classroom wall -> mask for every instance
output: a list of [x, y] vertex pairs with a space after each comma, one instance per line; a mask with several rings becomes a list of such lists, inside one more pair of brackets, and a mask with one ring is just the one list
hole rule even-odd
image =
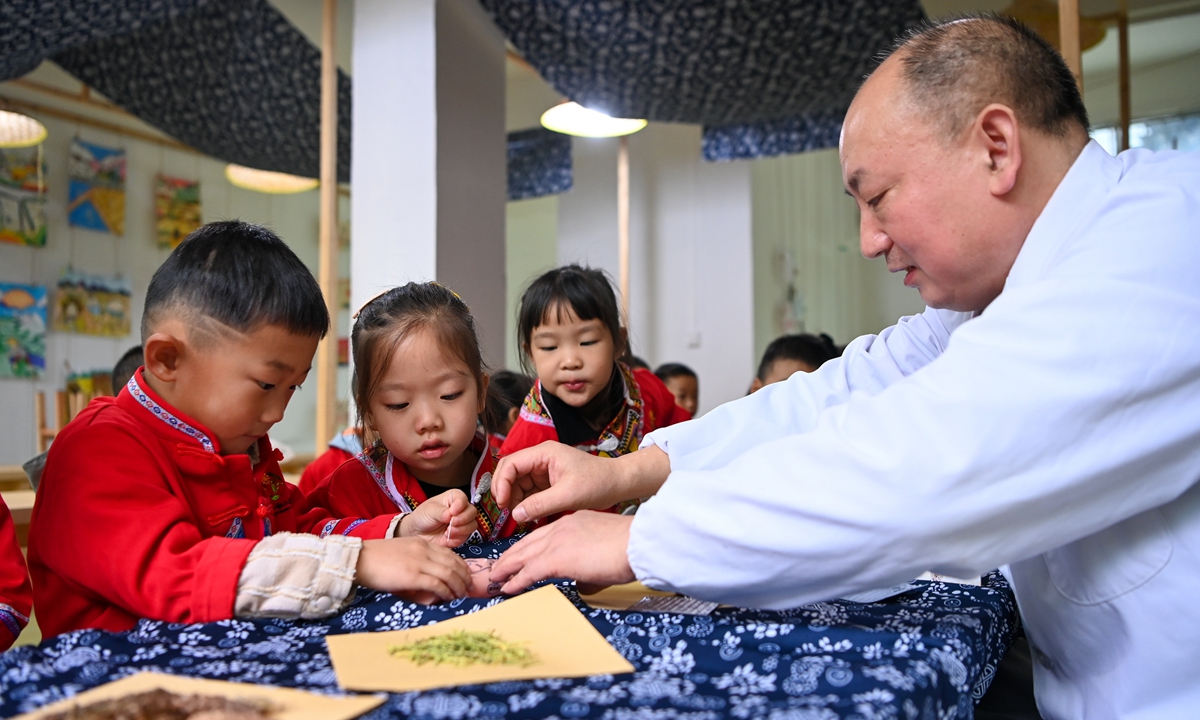
[[[1200, 56], [1199, 52], [1132, 71], [1130, 77], [1131, 114], [1134, 120], [1200, 112]], [[1093, 127], [1116, 126], [1119, 122], [1119, 88], [1117, 75], [1110, 71], [1085, 76], [1085, 102]]]
[[[315, 272], [317, 257], [318, 204], [316, 191], [288, 196], [271, 196], [235, 188], [223, 178], [224, 162], [52, 118], [41, 117], [50, 134], [46, 141], [48, 242], [43, 249], [0, 243], [0, 281], [42, 285], [52, 291], [61, 272], [69, 266], [80, 272], [108, 275], [120, 272], [133, 284], [131, 334], [123, 338], [106, 338], [49, 331], [47, 335], [47, 371], [40, 381], [0, 379], [0, 406], [4, 412], [3, 431], [0, 435], [0, 465], [18, 465], [36, 453], [34, 426], [34, 393], [43, 390], [50, 406], [55, 391], [64, 388], [68, 367], [77, 371], [110, 368], [126, 349], [140, 342], [138, 331], [148, 280], [169, 252], [156, 246], [154, 233], [153, 182], [157, 173], [201, 181], [202, 208], [204, 221], [238, 218], [271, 226]], [[77, 134], [86, 141], [127, 150], [126, 211], [125, 234], [119, 237], [67, 225], [67, 163], [70, 139]], [[315, 374], [293, 399], [285, 417], [271, 432], [272, 438], [299, 452], [312, 452], [315, 410]], [[53, 422], [53, 408], [47, 407], [48, 418]], [[338, 385], [346, 387], [344, 371]], [[347, 320], [340, 318], [343, 335]]]
[[534, 278], [557, 265], [558, 195], [537, 198], [508, 202], [506, 210], [506, 272], [507, 284], [505, 309], [505, 356], [501, 358], [487, 358], [493, 367], [521, 371], [521, 353], [517, 340], [517, 315], [521, 294]]
[[[654, 366], [669, 361], [688, 363], [701, 379], [700, 413], [744, 394], [753, 366], [753, 313], [751, 287], [750, 165], [746, 163], [707, 163], [700, 158], [700, 128], [693, 126], [654, 123], [630, 138], [630, 230], [631, 262], [630, 334], [633, 351]], [[616, 281], [618, 277], [616, 170], [618, 140], [573, 138], [574, 189], [559, 196], [558, 263], [580, 262], [605, 269]]]
[[859, 215], [853, 200], [844, 194], [837, 149], [751, 161], [753, 218], [754, 352], [757, 359], [771, 340], [787, 332], [829, 333], [840, 346], [863, 334], [874, 333], [894, 323], [899, 317], [920, 312], [925, 308], [915, 290], [903, 287], [900, 278], [888, 274], [883, 259], [865, 260], [859, 250]]

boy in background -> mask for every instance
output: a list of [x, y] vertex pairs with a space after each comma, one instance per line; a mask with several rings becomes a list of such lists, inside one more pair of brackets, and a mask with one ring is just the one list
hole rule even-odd
[[753, 393], [765, 386], [788, 379], [795, 372], [813, 372], [828, 360], [840, 356], [841, 352], [829, 335], [823, 333], [819, 335], [805, 334], [794, 334], [781, 336], [772, 341], [765, 350], [755, 378], [748, 392]]
[[143, 350], [140, 344], [128, 349], [115, 364], [112, 373], [112, 381], [114, 396], [122, 388], [143, 364]]
[[682, 363], [664, 363], [653, 372], [664, 383], [674, 396], [678, 405], [686, 410], [690, 416], [695, 417], [698, 407], [698, 377], [692, 369]]
[[470, 574], [463, 560], [436, 542], [457, 546], [476, 529], [474, 511], [464, 495], [409, 514], [366, 519], [334, 519], [284, 480], [267, 434], [305, 378], [329, 320], [321, 292], [310, 272], [280, 239], [264, 228], [237, 221], [204, 225], [180, 244], [150, 281], [142, 323], [144, 364], [114, 398], [97, 398], [59, 434], [51, 448], [31, 519], [29, 561], [39, 622], [46, 637], [81, 628], [129, 630], [140, 617], [183, 623], [209, 622], [234, 617], [322, 617], [335, 613], [352, 597], [355, 584], [404, 594], [423, 603], [465, 596]]

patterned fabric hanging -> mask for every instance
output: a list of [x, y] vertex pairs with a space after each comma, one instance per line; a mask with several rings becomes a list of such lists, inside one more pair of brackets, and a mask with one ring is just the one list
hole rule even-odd
[[613, 0], [603, 3], [550, 0], [480, 0], [513, 45], [556, 90], [582, 105], [620, 117], [637, 117], [656, 121], [698, 123], [705, 126], [704, 155], [708, 160], [751, 157], [835, 146], [841, 121], [862, 77], [874, 67], [874, 56], [924, 16], [918, 0], [769, 0], [735, 3], [695, 0]]
[[561, 193], [571, 189], [573, 182], [571, 140], [567, 135], [540, 128], [508, 133], [508, 197], [510, 201], [526, 199]]

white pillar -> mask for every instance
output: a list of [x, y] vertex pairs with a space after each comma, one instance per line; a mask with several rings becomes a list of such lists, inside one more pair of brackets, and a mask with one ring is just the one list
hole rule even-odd
[[458, 293], [469, 305], [479, 328], [485, 356], [494, 364], [504, 363], [505, 254], [504, 249], [506, 182], [504, 39], [477, 3], [457, 0], [355, 0], [351, 235], [351, 306], [357, 308], [383, 290], [411, 280], [438, 280]]

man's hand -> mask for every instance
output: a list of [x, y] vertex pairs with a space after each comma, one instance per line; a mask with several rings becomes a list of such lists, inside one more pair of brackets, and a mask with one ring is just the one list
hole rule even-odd
[[453, 552], [415, 537], [364, 540], [357, 563], [355, 580], [359, 585], [396, 594], [406, 599], [423, 604], [454, 600], [466, 596], [470, 580], [470, 572], [464, 560]]
[[631, 582], [636, 579], [627, 559], [627, 548], [632, 517], [605, 513], [582, 511], [562, 518], [531, 533], [511, 547], [492, 565], [490, 578], [493, 583], [504, 582], [500, 589], [504, 594], [515, 594], [537, 582], [548, 578], [565, 577], [574, 579], [581, 583], [604, 586]]
[[503, 507], [512, 509], [512, 517], [518, 522], [536, 520], [561, 512], [586, 509], [604, 509], [623, 501], [653, 495], [665, 480], [670, 471], [669, 457], [655, 446], [614, 460], [593, 456], [553, 440], [503, 458], [493, 475], [491, 490], [498, 503]]
[[420, 537], [428, 542], [452, 548], [462, 545], [477, 528], [477, 511], [462, 491], [457, 489], [451, 489], [421, 503], [413, 512], [402, 519], [399, 526], [399, 537]]

